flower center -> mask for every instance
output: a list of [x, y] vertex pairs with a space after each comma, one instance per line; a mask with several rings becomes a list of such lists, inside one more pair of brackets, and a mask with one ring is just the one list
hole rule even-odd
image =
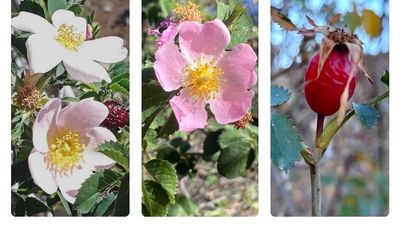
[[29, 87], [25, 87], [17, 92], [15, 99], [16, 103], [26, 110], [31, 110], [39, 106], [40, 94], [38, 90], [34, 88]]
[[219, 67], [215, 66], [215, 61], [213, 60], [209, 62], [204, 62], [204, 60], [197, 60], [194, 66], [188, 66], [184, 69], [188, 79], [184, 82], [184, 87], [188, 87], [190, 96], [203, 101], [208, 100], [214, 98], [216, 94], [220, 91], [221, 84], [226, 81], [220, 76], [224, 73]]
[[54, 141], [50, 146], [47, 158], [51, 168], [61, 172], [65, 172], [74, 167], [77, 166], [82, 159], [82, 153], [85, 147], [80, 138], [80, 135], [69, 130], [65, 133], [56, 137]]
[[84, 35], [81, 33], [77, 32], [73, 25], [62, 24], [58, 29], [57, 33], [56, 40], [67, 49], [77, 51], [79, 46], [81, 46], [84, 41]]
[[177, 4], [176, 9], [175, 7], [174, 11], [178, 17], [179, 21], [196, 21], [201, 22], [202, 20], [202, 15], [199, 9], [198, 10], [198, 5], [195, 4], [190, 1], [185, 5], [183, 5]]

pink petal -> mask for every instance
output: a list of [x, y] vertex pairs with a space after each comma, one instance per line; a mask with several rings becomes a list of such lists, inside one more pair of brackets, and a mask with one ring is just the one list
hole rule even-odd
[[196, 22], [186, 22], [180, 31], [179, 38], [179, 45], [181, 50], [183, 54], [187, 59], [194, 60], [200, 57], [205, 56], [212, 56], [218, 58], [222, 53], [223, 55], [224, 50], [230, 41], [230, 36], [229, 31], [225, 24], [217, 19], [216, 20], [210, 21], [203, 24]]
[[96, 150], [97, 146], [104, 143], [104, 142], [111, 141], [117, 141], [117, 140], [113, 133], [109, 130], [105, 128], [101, 127], [94, 127], [96, 128], [89, 129], [86, 133], [86, 135], [89, 141], [87, 145], [86, 149], [89, 150], [93, 151]]
[[174, 43], [173, 41], [170, 41], [161, 46], [155, 53], [155, 58], [156, 60], [153, 67], [155, 71], [158, 80], [163, 89], [168, 92], [179, 88], [182, 80], [183, 75], [183, 71], [186, 64], [185, 58], [183, 56], [179, 51], [178, 47]]
[[207, 124], [207, 112], [205, 109], [205, 104], [194, 100], [189, 96], [186, 91], [181, 91], [181, 95], [173, 97], [170, 101], [170, 103], [176, 118], [179, 124], [179, 129], [182, 131], [191, 131], [200, 128], [204, 128]]
[[42, 190], [49, 194], [54, 194], [57, 190], [57, 185], [55, 179], [53, 175], [48, 169], [47, 163], [46, 163], [44, 154], [33, 149], [29, 156], [28, 160], [28, 164], [31, 175], [35, 184], [39, 186]]
[[61, 108], [61, 100], [57, 98], [53, 98], [55, 99], [50, 99], [40, 111], [37, 116], [32, 128], [32, 136], [34, 148], [38, 151], [43, 153], [48, 152], [48, 139], [57, 129], [55, 123], [57, 117]]
[[72, 203], [73, 204], [75, 202], [76, 196], [83, 182], [93, 174], [93, 173], [89, 166], [87, 166], [84, 164], [80, 166], [72, 169], [72, 170], [65, 173], [60, 173], [56, 174], [56, 177], [57, 183], [62, 194], [68, 202]]
[[257, 80], [255, 69], [257, 57], [253, 49], [247, 44], [241, 44], [234, 47], [232, 51], [226, 53], [219, 63], [219, 67], [224, 71], [224, 77], [227, 81], [227, 85], [231, 86], [240, 87], [250, 88], [256, 84]]
[[230, 123], [237, 121], [243, 117], [250, 109], [254, 92], [251, 90], [249, 91], [243, 88], [241, 88], [226, 86], [218, 96], [213, 100], [209, 102], [211, 110], [215, 116], [216, 121], [221, 124], [225, 124]]
[[99, 171], [110, 168], [115, 164], [115, 161], [110, 158], [102, 153], [94, 151], [86, 151], [84, 152], [83, 153], [83, 158], [85, 162], [90, 169], [94, 171]]
[[76, 103], [73, 103], [60, 111], [57, 122], [57, 126], [61, 129], [63, 128], [71, 130], [80, 134], [85, 134], [85, 130], [99, 126], [100, 122], [101, 124], [107, 116], [109, 112], [107, 107], [103, 104], [99, 102], [95, 101], [91, 98], [88, 98]]

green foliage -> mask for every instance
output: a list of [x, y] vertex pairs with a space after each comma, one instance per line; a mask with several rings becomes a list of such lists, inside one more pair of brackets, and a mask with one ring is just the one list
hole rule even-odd
[[286, 171], [295, 164], [294, 163], [300, 159], [300, 152], [302, 148], [301, 141], [298, 132], [293, 123], [287, 116], [280, 114], [276, 113], [272, 113], [271, 118], [271, 158], [274, 164], [279, 168]]
[[83, 6], [80, 4], [75, 4], [71, 5], [68, 9], [70, 11], [74, 12], [75, 16], [82, 16], [83, 12]]
[[60, 9], [68, 9], [68, 4], [66, 0], [49, 0], [47, 5], [50, 16], [51, 14], [52, 16], [54, 12]]
[[116, 199], [114, 210], [114, 215], [117, 216], [128, 216], [130, 210], [129, 207], [130, 204], [129, 199], [129, 174], [127, 174], [123, 177], [122, 181], [118, 195]]
[[42, 17], [45, 17], [45, 13], [42, 7], [36, 1], [32, 0], [22, 0], [19, 6], [19, 11], [23, 11], [32, 13], [38, 15]]
[[291, 93], [286, 89], [285, 88], [274, 85], [272, 85], [271, 88], [271, 107], [279, 106], [280, 105], [286, 103], [289, 99], [291, 95]]
[[143, 215], [146, 216], [165, 216], [169, 213], [168, 212], [170, 205], [170, 201], [169, 196], [166, 190], [158, 183], [154, 181], [150, 180], [145, 180], [143, 183], [142, 189], [143, 195]]
[[177, 194], [175, 198], [176, 200], [176, 204], [172, 205], [171, 206], [168, 213], [168, 216], [184, 217], [187, 216], [193, 216], [198, 206], [193, 201], [181, 194]]
[[388, 87], [389, 85], [389, 72], [388, 71], [384, 71], [384, 73], [381, 78], [381, 81], [387, 85]]
[[110, 141], [102, 144], [97, 147], [97, 150], [112, 159], [118, 164], [123, 167], [126, 171], [129, 171], [129, 150], [123, 145], [116, 142], [114, 142]]
[[175, 8], [176, 2], [175, 0], [159, 0], [159, 4], [162, 11], [162, 15], [163, 17], [167, 17], [173, 10]]
[[371, 106], [367, 104], [359, 104], [353, 103], [353, 108], [355, 112], [355, 113], [362, 124], [368, 129], [369, 129], [374, 126], [377, 122], [379, 115], [378, 111], [374, 108]]

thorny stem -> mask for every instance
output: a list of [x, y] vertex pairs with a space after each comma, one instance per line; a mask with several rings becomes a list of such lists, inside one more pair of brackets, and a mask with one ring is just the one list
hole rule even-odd
[[[322, 152], [324, 152], [317, 149], [315, 149], [313, 155], [314, 159], [314, 163], [313, 164], [309, 164], [310, 170], [311, 191], [312, 205], [312, 216], [321, 216], [321, 191], [320, 172], [319, 163], [322, 156]], [[324, 124], [324, 120], [325, 116], [318, 113], [317, 118], [316, 136], [315, 139], [315, 146], [319, 146], [317, 142], [319, 138], [323, 131]]]

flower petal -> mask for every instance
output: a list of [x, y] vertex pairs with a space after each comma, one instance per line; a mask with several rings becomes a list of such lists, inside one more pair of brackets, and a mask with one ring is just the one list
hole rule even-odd
[[95, 149], [96, 151], [97, 146], [104, 143], [104, 142], [111, 141], [117, 141], [117, 140], [114, 134], [109, 130], [103, 127], [96, 127], [91, 129], [86, 132], [86, 135], [89, 140], [89, 142], [87, 145], [86, 149], [94, 151]]
[[32, 33], [39, 34], [44, 34], [50, 37], [55, 33], [55, 29], [54, 28], [47, 20], [42, 17], [39, 16], [32, 13], [21, 11], [18, 16], [14, 17], [11, 22], [12, 26], [17, 29], [20, 30]]
[[86, 36], [86, 24], [87, 24], [86, 20], [82, 17], [76, 17], [74, 13], [73, 12], [68, 10], [67, 10], [62, 9], [55, 11], [52, 16], [52, 21], [55, 28], [58, 29], [61, 25], [65, 24], [69, 25], [73, 25], [76, 33], [81, 33], [85, 38]]
[[102, 153], [94, 151], [86, 151], [84, 152], [83, 153], [83, 158], [88, 167], [92, 169], [91, 170], [95, 171], [99, 171], [110, 168], [111, 167], [115, 164], [115, 161], [110, 158]]
[[191, 131], [200, 128], [204, 128], [207, 124], [207, 112], [205, 109], [205, 104], [194, 100], [190, 97], [186, 90], [182, 90], [179, 96], [174, 96], [170, 101], [170, 103], [176, 118], [179, 124], [179, 129], [182, 131]]
[[54, 194], [57, 190], [57, 184], [54, 176], [48, 169], [47, 163], [45, 161], [45, 156], [44, 154], [33, 149], [28, 158], [28, 164], [31, 175], [35, 184], [39, 186], [42, 190], [49, 194]]
[[224, 51], [225, 47], [229, 44], [230, 40], [230, 35], [228, 29], [224, 23], [217, 19], [212, 21], [201, 24], [197, 22], [186, 22], [180, 31], [179, 38], [179, 45], [182, 52], [185, 57], [189, 59], [194, 60], [200, 57], [205, 56], [212, 56], [218, 58]]
[[175, 42], [171, 41], [166, 43], [159, 48], [155, 54], [155, 58], [156, 60], [153, 67], [155, 71], [158, 80], [163, 89], [168, 92], [179, 88], [181, 84], [183, 77], [183, 71], [186, 64], [185, 58], [183, 56], [179, 51], [178, 47], [173, 43]]
[[80, 81], [84, 83], [100, 82], [100, 81], [104, 80], [108, 82], [112, 82], [106, 70], [99, 64], [93, 61], [78, 54], [70, 53], [64, 58], [63, 63], [70, 77], [70, 79]]
[[26, 41], [27, 52], [30, 68], [33, 73], [44, 73], [49, 71], [61, 62], [65, 51], [55, 40], [48, 36], [41, 34], [32, 34]]
[[93, 174], [93, 173], [89, 166], [82, 164], [82, 165], [74, 168], [69, 172], [56, 174], [56, 177], [57, 183], [62, 194], [68, 202], [72, 203], [72, 205], [75, 201], [76, 197], [83, 182]]
[[82, 46], [78, 50], [80, 54], [83, 54], [86, 58], [105, 63], [115, 63], [121, 61], [127, 57], [128, 51], [127, 49], [123, 47], [124, 43], [124, 40], [118, 37], [112, 36], [110, 37], [106, 37], [88, 41], [84, 42]]
[[250, 88], [255, 85], [257, 81], [257, 77], [255, 72], [255, 68], [257, 60], [257, 57], [253, 49], [247, 44], [240, 44], [233, 48], [233, 50], [225, 53], [225, 54], [219, 63], [219, 67], [224, 71], [224, 75], [223, 75], [227, 82], [227, 85], [231, 86], [240, 87]]
[[57, 122], [57, 126], [61, 129], [66, 128], [78, 133], [82, 135], [86, 134], [85, 131], [92, 128], [97, 127], [107, 116], [109, 112], [107, 107], [103, 104], [99, 102], [95, 101], [91, 98], [88, 98], [76, 103], [73, 103], [60, 111]]
[[40, 111], [37, 116], [32, 128], [32, 136], [34, 148], [38, 151], [43, 153], [48, 152], [48, 139], [49, 133], [55, 133], [49, 131], [56, 131], [56, 126], [55, 121], [58, 115], [61, 108], [61, 100], [57, 98], [54, 98], [49, 100], [46, 104]]
[[230, 123], [237, 121], [243, 117], [250, 109], [254, 92], [251, 90], [249, 91], [245, 89], [241, 88], [232, 87], [226, 86], [218, 96], [214, 100], [210, 101], [210, 108], [214, 115], [217, 122], [221, 124], [225, 124]]

